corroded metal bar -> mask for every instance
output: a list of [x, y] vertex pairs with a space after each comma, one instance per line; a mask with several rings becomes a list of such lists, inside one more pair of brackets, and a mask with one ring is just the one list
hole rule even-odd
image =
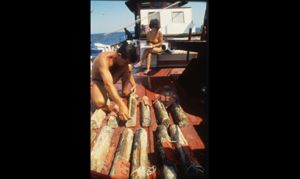
[[113, 128], [118, 128], [119, 126], [117, 121], [117, 117], [114, 115], [110, 115], [108, 120], [107, 125]]
[[164, 147], [167, 147], [172, 146], [170, 136], [168, 135], [167, 128], [163, 125], [159, 125], [156, 130], [156, 134], [157, 138], [156, 144], [158, 149], [159, 159], [160, 157], [163, 167], [163, 178], [166, 179], [176, 179], [177, 177], [176, 171], [176, 167], [167, 157], [167, 155], [164, 149]]
[[181, 163], [182, 163], [187, 177], [202, 177], [204, 173], [204, 170], [202, 166], [198, 164], [193, 163], [190, 157], [191, 156], [188, 156], [184, 149], [184, 147], [188, 147], [188, 144], [180, 129], [178, 125], [171, 125], [169, 129], [170, 135], [172, 140], [176, 141], [175, 144], [176, 149], [180, 158]]
[[187, 157], [184, 152], [183, 149], [183, 147], [188, 146], [188, 144], [180, 129], [178, 125], [171, 125], [169, 129], [170, 135], [172, 140], [175, 141], [175, 146], [179, 154], [181, 160], [184, 164], [186, 163], [188, 159], [185, 157]]
[[91, 140], [90, 142], [92, 143], [96, 137], [96, 130], [101, 127], [101, 125], [106, 115], [106, 114], [103, 110], [99, 109], [98, 109], [92, 114], [91, 119], [91, 133], [90, 138], [91, 136], [90, 140]]
[[101, 130], [100, 134], [99, 135], [96, 140], [96, 142], [92, 150], [91, 155], [91, 170], [94, 171], [98, 172], [100, 173], [104, 165], [105, 160], [107, 155], [108, 154], [111, 141], [114, 131], [115, 130], [108, 126], [104, 126]]
[[187, 118], [183, 110], [178, 102], [174, 102], [171, 106], [171, 112], [174, 118], [173, 118], [177, 124], [181, 127], [185, 127], [189, 125]]
[[91, 117], [92, 124], [93, 128], [99, 128], [101, 126], [102, 122], [104, 119], [106, 115], [106, 113], [101, 109], [97, 109], [93, 114]]
[[92, 128], [92, 123], [91, 125], [91, 129], [90, 132], [91, 130], [90, 141], [92, 143], [96, 137], [97, 132], [95, 131], [97, 130]]
[[166, 126], [167, 127], [168, 127], [170, 123], [170, 119], [167, 112], [165, 107], [163, 103], [158, 99], [154, 102], [154, 105], [156, 117], [157, 119], [159, 124], [162, 124]]
[[175, 164], [170, 163], [169, 165], [163, 165], [163, 178], [166, 179], [177, 179], [177, 176], [176, 171], [174, 167], [171, 166]]
[[141, 123], [142, 127], [147, 127], [151, 126], [152, 122], [150, 110], [151, 110], [149, 100], [147, 96], [144, 96], [142, 102], [140, 103], [141, 113]]
[[110, 177], [115, 178], [129, 178], [130, 167], [130, 163], [129, 163], [132, 146], [133, 136], [133, 132], [131, 129], [127, 128], [125, 128], [120, 138], [116, 154], [115, 155], [115, 156], [112, 167], [110, 171]]
[[136, 94], [133, 92], [131, 92], [128, 99], [128, 104], [129, 114], [130, 118], [128, 120], [125, 125], [127, 126], [125, 127], [132, 127], [136, 126], [136, 121], [137, 105]]
[[[168, 136], [167, 128], [163, 125], [158, 125], [156, 131], [156, 135], [157, 137], [156, 144], [160, 145], [159, 146], [158, 150], [159, 149], [163, 149], [163, 146], [167, 146], [165, 147], [171, 146], [172, 148], [171, 139], [169, 135]], [[164, 163], [168, 160], [164, 150], [159, 150], [160, 159], [161, 158], [163, 163]]]
[[147, 173], [147, 169], [149, 165], [147, 149], [147, 145], [148, 140], [147, 137], [147, 133], [145, 129], [141, 128], [137, 130], [134, 135], [133, 144], [132, 149], [133, 147], [131, 162], [131, 171], [130, 178], [133, 179], [146, 179], [148, 178]]

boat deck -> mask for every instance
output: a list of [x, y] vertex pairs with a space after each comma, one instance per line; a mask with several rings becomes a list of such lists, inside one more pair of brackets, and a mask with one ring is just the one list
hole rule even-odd
[[[145, 95], [152, 101], [160, 96], [165, 105], [169, 106], [171, 97], [178, 99], [188, 119], [190, 125], [187, 127], [182, 127], [181, 130], [187, 141], [191, 152], [190, 157], [195, 161], [203, 165], [205, 158], [204, 150], [206, 147], [202, 139], [201, 130], [198, 130], [203, 122], [203, 101], [200, 99], [189, 95], [176, 81], [178, 77], [184, 70], [184, 68], [165, 68], [161, 69], [153, 69], [147, 77], [141, 72], [135, 72], [135, 78], [137, 85], [137, 94], [140, 98]], [[148, 134], [148, 154], [150, 165], [155, 165], [157, 168], [156, 172], [148, 178], [162, 178], [159, 159], [156, 153], [156, 148], [154, 144], [155, 138], [154, 132], [157, 126], [157, 123], [153, 107], [151, 107], [152, 125], [153, 126], [145, 128]], [[109, 153], [106, 159], [104, 167], [100, 173], [91, 172], [93, 178], [108, 178], [112, 163], [118, 144], [120, 136], [125, 127], [125, 125], [115, 129], [110, 148]], [[138, 106], [137, 115], [137, 126], [131, 128], [134, 132], [141, 127], [140, 122], [140, 109]], [[172, 160], [179, 164], [179, 159], [176, 155], [175, 150], [173, 151]], [[107, 122], [107, 118], [102, 122], [102, 126], [98, 129], [97, 134], [98, 135], [102, 128]], [[117, 89], [121, 92], [121, 81], [116, 84]], [[170, 124], [174, 124], [172, 116], [168, 109], [169, 116], [171, 120]], [[181, 178], [182, 172], [178, 166], [178, 170], [179, 178]], [[91, 146], [91, 150], [93, 146], [92, 142]], [[126, 99], [123, 100], [127, 102]]]

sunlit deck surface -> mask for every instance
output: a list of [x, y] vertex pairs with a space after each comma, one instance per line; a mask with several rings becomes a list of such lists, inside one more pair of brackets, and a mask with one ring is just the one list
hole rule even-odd
[[[137, 90], [136, 92], [139, 98], [146, 95], [152, 101], [156, 99], [159, 95], [166, 106], [170, 105], [170, 98], [172, 97], [178, 99], [188, 119], [190, 125], [187, 127], [182, 127], [181, 130], [187, 141], [191, 152], [190, 156], [195, 161], [202, 165], [206, 157], [204, 153], [206, 147], [204, 143], [201, 126], [204, 120], [203, 117], [203, 100], [198, 97], [192, 96], [184, 90], [177, 81], [178, 77], [184, 70], [184, 68], [163, 68], [161, 69], [153, 69], [148, 75], [144, 75], [142, 71], [135, 73], [135, 78], [137, 85]], [[145, 128], [148, 134], [148, 154], [150, 165], [156, 165], [157, 169], [155, 173], [148, 178], [162, 178], [160, 160], [157, 154], [157, 150], [154, 144], [155, 138], [154, 131], [156, 130], [157, 124], [153, 107], [151, 108], [152, 122], [152, 126]], [[102, 170], [101, 174], [92, 171], [92, 178], [108, 178], [112, 163], [118, 144], [120, 136], [125, 127], [121, 126], [115, 130], [113, 136], [109, 153], [106, 159], [104, 168]], [[137, 123], [136, 127], [131, 128], [134, 132], [141, 127], [140, 122], [140, 109], [138, 106], [137, 117]], [[174, 150], [174, 154], [172, 160], [179, 164], [179, 159]], [[121, 91], [121, 82], [120, 81], [116, 84], [119, 94]], [[105, 119], [101, 127], [97, 132], [97, 136], [102, 128], [107, 123], [107, 119]], [[177, 164], [179, 178], [182, 178], [182, 171]], [[167, 108], [171, 120], [170, 124], [175, 124], [169, 110]], [[91, 148], [92, 150], [93, 145], [92, 143]], [[123, 100], [127, 102], [126, 99]]]

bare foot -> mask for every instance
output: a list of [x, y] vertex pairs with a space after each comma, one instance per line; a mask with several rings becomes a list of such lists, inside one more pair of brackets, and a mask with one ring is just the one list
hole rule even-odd
[[144, 71], [145, 76], [146, 75], [151, 71], [148, 69]]

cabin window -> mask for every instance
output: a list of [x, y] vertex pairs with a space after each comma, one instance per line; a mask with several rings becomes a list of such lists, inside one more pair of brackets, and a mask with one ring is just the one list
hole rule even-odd
[[149, 12], [148, 15], [148, 24], [150, 24], [150, 21], [153, 19], [158, 19], [160, 22], [160, 13], [158, 12]]
[[172, 12], [172, 22], [175, 23], [184, 23], [184, 13], [182, 12]]

